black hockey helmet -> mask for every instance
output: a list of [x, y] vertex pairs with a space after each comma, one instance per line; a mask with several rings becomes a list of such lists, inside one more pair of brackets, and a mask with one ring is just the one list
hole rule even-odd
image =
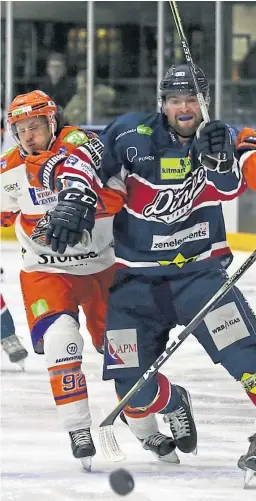
[[[172, 65], [169, 69], [160, 83], [159, 92], [160, 90], [159, 96], [161, 100], [167, 95], [171, 94], [184, 93], [191, 93], [195, 94], [196, 92], [192, 75], [189, 66], [185, 64], [180, 65]], [[202, 69], [195, 65], [195, 71], [199, 86], [201, 92], [205, 98], [206, 104], [210, 104], [209, 85], [207, 79]]]

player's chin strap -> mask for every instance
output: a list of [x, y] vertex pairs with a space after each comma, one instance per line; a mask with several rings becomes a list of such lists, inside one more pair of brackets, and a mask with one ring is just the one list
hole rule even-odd
[[[55, 125], [53, 120], [52, 118], [49, 122], [49, 126], [51, 130], [52, 136], [52, 137], [47, 148], [47, 150], [50, 150], [52, 146], [56, 139], [55, 130]], [[57, 124], [56, 125], [57, 127]]]

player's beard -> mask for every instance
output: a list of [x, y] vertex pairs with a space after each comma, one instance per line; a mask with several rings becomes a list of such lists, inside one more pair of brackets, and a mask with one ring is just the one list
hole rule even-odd
[[170, 124], [177, 134], [181, 136], [182, 137], [189, 137], [193, 135], [194, 135], [202, 120], [202, 116], [198, 117], [195, 115], [191, 121], [191, 125], [187, 125], [187, 127], [185, 122], [184, 121], [182, 126], [181, 123], [178, 118], [175, 117], [175, 118], [170, 121]]

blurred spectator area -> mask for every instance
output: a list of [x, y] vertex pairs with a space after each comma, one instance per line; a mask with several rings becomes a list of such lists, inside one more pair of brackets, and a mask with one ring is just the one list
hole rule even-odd
[[[101, 85], [113, 90], [112, 99], [95, 114], [94, 123], [107, 123], [120, 114], [133, 110], [155, 111], [157, 101], [157, 2], [124, 1], [104, 2], [97, 0], [94, 9], [95, 31], [95, 68], [94, 77], [95, 89]], [[47, 67], [50, 54], [55, 52], [63, 55], [66, 64], [65, 83], [67, 90], [61, 103], [64, 108], [77, 93], [76, 75], [87, 66], [87, 2], [68, 1], [64, 2], [19, 2], [13, 1], [14, 31], [14, 65], [13, 69], [14, 79], [13, 95], [29, 91], [36, 88], [49, 89], [49, 74]], [[234, 124], [255, 124], [256, 92], [256, 31], [255, 27], [256, 11], [256, 2], [234, 2], [226, 1], [222, 3], [223, 15], [223, 92], [222, 107], [223, 119]], [[211, 101], [210, 114], [214, 117], [215, 65], [215, 1], [206, 2], [192, 1], [179, 2], [180, 12], [194, 60], [203, 68], [209, 78], [211, 89]], [[176, 31], [168, 2], [164, 2], [164, 71], [172, 64], [185, 61], [179, 38]], [[1, 23], [1, 46], [2, 82], [5, 81], [5, 2], [2, 2]], [[4, 95], [3, 83], [2, 100]]]

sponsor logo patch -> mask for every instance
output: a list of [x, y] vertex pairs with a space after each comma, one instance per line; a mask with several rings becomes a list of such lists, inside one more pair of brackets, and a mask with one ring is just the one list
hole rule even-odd
[[0, 167], [1, 169], [5, 169], [7, 164], [7, 160], [6, 159], [2, 159], [1, 161], [0, 159]]
[[19, 188], [17, 181], [16, 183], [10, 184], [4, 186], [5, 191], [9, 192], [13, 191], [17, 191]]
[[[73, 256], [55, 256], [44, 254], [40, 254], [38, 257], [38, 264], [43, 265], [52, 265], [56, 264], [59, 268], [60, 263], [63, 264], [72, 263], [67, 266], [72, 266], [76, 267], [81, 266], [85, 266], [86, 264], [86, 260], [94, 259], [98, 257], [100, 255], [91, 250], [89, 253], [81, 255]], [[45, 239], [45, 233], [44, 231], [43, 235], [44, 241]], [[43, 242], [39, 241], [41, 242], [36, 242], [43, 245]]]
[[183, 158], [160, 158], [160, 176], [162, 180], [175, 180], [184, 179], [191, 170], [191, 163], [189, 157]]
[[78, 352], [77, 351], [78, 348], [76, 343], [69, 343], [67, 347], [67, 351], [70, 355], [74, 355]]
[[138, 152], [136, 147], [132, 146], [127, 149], [127, 160], [132, 163], [133, 161], [137, 156]]
[[137, 334], [136, 329], [122, 329], [118, 330], [110, 330], [106, 332], [107, 341], [106, 358], [106, 365], [107, 369], [117, 369], [132, 368], [139, 367], [138, 351], [137, 338]]
[[207, 315], [204, 321], [209, 332], [216, 346], [219, 351], [223, 349], [237, 341], [247, 337], [250, 335], [242, 317], [235, 303], [231, 302], [224, 305], [214, 310]]
[[50, 190], [46, 188], [29, 188], [29, 193], [31, 198], [34, 205], [40, 205], [51, 204], [57, 202], [57, 195], [55, 194]]
[[68, 150], [67, 149], [65, 146], [61, 146], [59, 149], [58, 153], [61, 154], [65, 155]]
[[198, 256], [192, 256], [188, 258], [186, 258], [180, 253], [171, 261], [158, 261], [158, 263], [162, 266], [168, 266], [173, 264], [181, 268], [186, 264], [196, 261]]
[[74, 144], [74, 145], [78, 146], [86, 142], [88, 142], [88, 139], [86, 135], [81, 131], [72, 131], [64, 137], [63, 142], [66, 143]]
[[151, 250], [156, 251], [163, 250], [167, 249], [168, 250], [176, 249], [184, 243], [195, 241], [203, 239], [209, 238], [209, 223], [207, 222], [197, 223], [195, 226], [182, 230], [184, 231], [177, 232], [170, 236], [153, 235], [153, 240]]
[[147, 126], [146, 126], [143, 124], [137, 126], [137, 133], [143, 135], [152, 135], [153, 131], [151, 127]]
[[123, 132], [124, 133], [121, 133], [117, 136], [115, 140], [117, 141], [122, 137], [128, 134], [130, 134], [136, 132], [136, 129], [133, 128]]
[[61, 363], [68, 362], [76, 360], [80, 361], [82, 360], [82, 356], [80, 355], [76, 355], [78, 356], [73, 356], [67, 357], [56, 359], [55, 363]]
[[45, 299], [41, 298], [43, 299], [40, 299], [36, 302], [32, 304], [31, 305], [31, 309], [34, 316], [36, 318], [44, 314], [48, 311], [49, 311], [49, 307]]
[[69, 155], [69, 156], [65, 162], [65, 166], [69, 166], [73, 167], [77, 162], [79, 162], [80, 159], [77, 156], [73, 155]]

